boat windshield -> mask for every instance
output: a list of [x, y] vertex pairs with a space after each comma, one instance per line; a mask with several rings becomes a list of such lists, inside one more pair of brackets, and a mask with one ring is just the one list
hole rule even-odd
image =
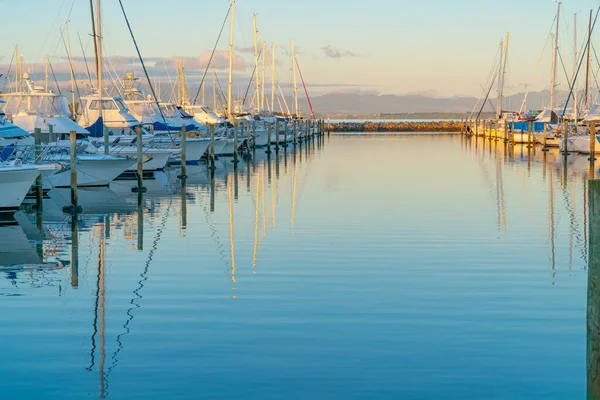
[[121, 98], [115, 98], [114, 100], [118, 107], [120, 111], [127, 111], [127, 108], [123, 102]]
[[159, 114], [154, 103], [144, 102], [139, 102], [135, 103], [129, 103], [128, 105], [130, 110], [135, 114], [141, 116], [154, 116]]
[[32, 113], [42, 116], [70, 116], [71, 113], [67, 99], [63, 96], [59, 95], [38, 95], [34, 94], [24, 95], [12, 95], [11, 94], [2, 96], [6, 103], [4, 107], [5, 112], [10, 115], [15, 115], [21, 112]]
[[175, 118], [180, 116], [175, 106], [171, 104], [161, 104], [160, 107], [162, 111], [165, 118]]

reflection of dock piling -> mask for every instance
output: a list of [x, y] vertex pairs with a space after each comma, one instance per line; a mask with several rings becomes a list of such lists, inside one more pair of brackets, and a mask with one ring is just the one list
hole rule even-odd
[[71, 257], [70, 261], [71, 273], [71, 286], [77, 289], [78, 285], [78, 243], [79, 239], [78, 230], [78, 218], [76, 214], [71, 217]]

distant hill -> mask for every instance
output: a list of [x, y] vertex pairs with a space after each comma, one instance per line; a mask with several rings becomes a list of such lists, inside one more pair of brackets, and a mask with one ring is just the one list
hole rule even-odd
[[[320, 115], [361, 116], [377, 117], [383, 114], [398, 115], [402, 116], [408, 114], [439, 114], [441, 118], [471, 113], [478, 101], [477, 98], [465, 96], [444, 98], [430, 97], [423, 95], [383, 95], [359, 93], [331, 93], [311, 98], [313, 109]], [[549, 100], [549, 90], [538, 92], [532, 92], [528, 94], [527, 103], [527, 108], [542, 108]], [[524, 92], [504, 98], [504, 109], [508, 111], [519, 111], [525, 95]], [[496, 105], [496, 98], [491, 98], [483, 108], [484, 112], [494, 112]], [[304, 113], [309, 113], [309, 107], [307, 101], [303, 97], [300, 101], [300, 106]], [[562, 103], [566, 97], [566, 93], [559, 93], [557, 105]], [[291, 104], [291, 99], [286, 100]]]

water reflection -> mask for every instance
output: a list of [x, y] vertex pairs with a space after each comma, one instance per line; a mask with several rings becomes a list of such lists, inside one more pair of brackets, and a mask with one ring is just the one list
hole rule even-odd
[[[39, 378], [69, 388], [64, 397], [124, 397], [129, 387], [143, 398], [178, 397], [201, 392], [207, 397], [242, 397], [243, 375], [267, 390], [265, 397], [282, 398], [292, 388], [304, 398], [321, 389], [326, 396], [330, 387], [310, 387], [306, 382], [334, 382], [341, 398], [364, 392], [368, 398], [391, 393], [397, 398], [434, 398], [435, 394], [422, 392], [429, 384], [458, 398], [483, 398], [489, 390], [501, 390], [501, 398], [519, 398], [506, 387], [523, 388], [504, 379], [516, 370], [528, 382], [544, 382], [530, 390], [535, 394], [546, 393], [552, 368], [581, 380], [583, 359], [567, 360], [554, 339], [565, 336], [563, 343], [576, 343], [571, 331], [560, 331], [557, 326], [567, 326], [582, 334], [582, 316], [573, 323], [572, 303], [587, 253], [587, 181], [590, 164], [570, 155], [566, 160], [553, 149], [548, 153], [495, 141], [442, 136], [427, 138], [334, 138], [303, 142], [266, 154], [261, 148], [235, 166], [228, 157], [220, 157], [214, 171], [204, 165], [188, 166], [186, 182], [177, 181], [178, 170], [168, 170], [145, 182], [148, 194], [133, 194], [117, 185], [85, 192], [80, 201], [86, 214], [71, 218], [47, 206], [42, 221], [43, 240], [27, 238], [24, 252], [44, 261], [60, 256], [70, 268], [42, 271], [66, 287], [62, 298], [29, 286], [15, 293], [37, 295], [43, 302], [42, 312], [27, 304], [34, 318], [29, 322], [34, 340], [48, 310], [58, 325], [44, 332], [53, 342], [19, 356], [33, 361], [27, 372], [51, 357], [60, 361]], [[481, 392], [469, 393], [466, 376], [476, 380]], [[269, 383], [261, 377], [281, 373], [281, 384]], [[390, 382], [400, 375], [409, 387], [405, 390]], [[486, 380], [490, 371], [499, 372], [493, 389]], [[29, 278], [16, 271], [17, 285]], [[16, 315], [21, 311], [12, 304], [5, 307]], [[60, 202], [59, 192], [45, 202]], [[431, 331], [445, 331], [445, 335], [432, 337]], [[56, 345], [62, 335], [69, 346]], [[291, 372], [280, 359], [295, 365]], [[588, 333], [599, 330], [588, 322]], [[60, 376], [69, 376], [69, 385]]]

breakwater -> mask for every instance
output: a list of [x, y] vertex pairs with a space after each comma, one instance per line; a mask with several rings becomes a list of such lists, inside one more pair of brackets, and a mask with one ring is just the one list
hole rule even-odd
[[461, 132], [464, 124], [459, 121], [444, 121], [414, 122], [410, 121], [396, 122], [353, 122], [331, 123], [329, 125], [330, 131], [335, 132]]

